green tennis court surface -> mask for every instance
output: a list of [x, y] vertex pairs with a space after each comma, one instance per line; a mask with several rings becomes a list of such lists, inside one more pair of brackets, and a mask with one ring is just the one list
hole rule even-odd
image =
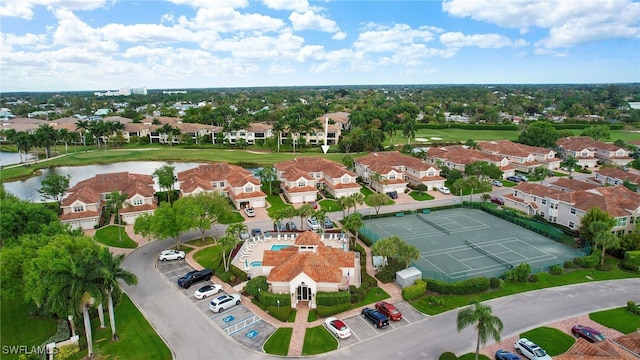
[[431, 212], [427, 214], [414, 214], [405, 216], [366, 220], [363, 232], [373, 240], [395, 235], [420, 249], [421, 257], [412, 264], [422, 271], [424, 277], [446, 281], [453, 281], [482, 276], [496, 277], [501, 275], [510, 268], [524, 262], [528, 263], [534, 272], [546, 271], [550, 265], [560, 264], [577, 256], [576, 250], [521, 227], [481, 211], [470, 209], [453, 209]]

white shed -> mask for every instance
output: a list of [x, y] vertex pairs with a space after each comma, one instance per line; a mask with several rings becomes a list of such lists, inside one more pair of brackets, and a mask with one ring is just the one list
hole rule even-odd
[[413, 285], [415, 281], [422, 278], [422, 274], [420, 270], [414, 267], [412, 267], [396, 272], [396, 283], [402, 288]]

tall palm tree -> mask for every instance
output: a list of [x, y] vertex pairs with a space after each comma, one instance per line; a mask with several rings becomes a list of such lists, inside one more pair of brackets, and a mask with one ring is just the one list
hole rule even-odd
[[128, 194], [121, 193], [117, 190], [110, 193], [106, 203], [107, 207], [116, 210], [116, 218], [118, 229], [119, 240], [121, 243], [122, 239], [121, 232], [121, 228], [120, 209], [122, 209], [128, 196]]
[[55, 308], [61, 309], [65, 308], [77, 319], [80, 312], [83, 317], [89, 357], [94, 357], [91, 325], [89, 313], [89, 308], [95, 303], [101, 303], [104, 296], [104, 280], [105, 273], [101, 263], [91, 258], [84, 258], [76, 261], [70, 257], [66, 258], [53, 260], [51, 271], [48, 275], [47, 281], [53, 285], [53, 291], [47, 300], [48, 304]]
[[269, 215], [272, 220], [274, 225], [274, 228], [279, 234], [280, 230], [280, 226], [281, 222], [286, 216], [282, 210], [277, 210], [270, 212]]
[[79, 120], [75, 122], [76, 128], [76, 130], [82, 130], [81, 135], [81, 139], [84, 147], [85, 153], [86, 151], [86, 132], [90, 127], [90, 122], [86, 120]]
[[[223, 255], [223, 262], [225, 271], [229, 271], [230, 264], [231, 260], [231, 253], [233, 250], [233, 248], [238, 241], [236, 237], [228, 233], [219, 239], [219, 242], [222, 247]], [[226, 256], [228, 251], [228, 257]]]
[[243, 232], [247, 232], [248, 228], [247, 228], [246, 224], [242, 223], [232, 223], [234, 224], [230, 224], [226, 230], [226, 234], [232, 236], [236, 237], [239, 241], [241, 239], [241, 235]]
[[361, 213], [353, 213], [349, 215], [344, 219], [344, 225], [346, 229], [355, 233], [355, 237], [352, 244], [350, 248], [353, 249], [355, 245], [358, 238], [359, 229], [364, 226], [364, 221]]
[[415, 121], [411, 119], [407, 121], [404, 125], [403, 130], [403, 135], [408, 138], [408, 144], [410, 144], [411, 138], [415, 138]]
[[298, 210], [298, 216], [300, 217], [301, 221], [301, 229], [305, 229], [305, 219], [312, 215], [314, 213], [314, 209], [313, 208], [310, 204], [306, 203], [301, 206]]
[[572, 173], [574, 169], [578, 166], [578, 160], [574, 157], [570, 155], [566, 157], [561, 161], [560, 166], [564, 168], [567, 168], [569, 172], [569, 176], [572, 176]]
[[501, 320], [492, 314], [491, 307], [477, 302], [474, 302], [473, 304], [458, 312], [457, 317], [457, 327], [458, 333], [469, 325], [476, 324], [477, 334], [478, 334], [475, 354], [475, 360], [477, 360], [481, 344], [485, 344], [490, 336], [498, 342], [500, 341], [500, 334], [503, 329], [503, 324]]
[[277, 172], [275, 168], [271, 165], [266, 165], [257, 171], [256, 174], [260, 177], [261, 181], [263, 184], [266, 182], [268, 186], [268, 194], [272, 196], [272, 182], [276, 180]]
[[52, 127], [46, 124], [39, 126], [36, 130], [34, 135], [37, 144], [43, 147], [45, 151], [45, 156], [47, 159], [51, 157], [52, 153], [50, 148], [55, 145], [58, 139], [58, 132]]
[[365, 200], [365, 196], [361, 192], [358, 192], [354, 193], [349, 197], [353, 199], [353, 201], [354, 213], [357, 209], [357, 205], [360, 204], [360, 205], [364, 204]]
[[99, 255], [100, 261], [103, 266], [104, 276], [104, 287], [108, 302], [109, 320], [112, 332], [112, 340], [117, 340], [118, 336], [116, 332], [116, 326], [114, 308], [114, 295], [119, 295], [121, 290], [118, 280], [124, 281], [127, 285], [137, 285], [137, 277], [132, 273], [122, 268], [121, 265], [125, 258], [125, 254], [113, 255], [107, 247], [101, 247]]

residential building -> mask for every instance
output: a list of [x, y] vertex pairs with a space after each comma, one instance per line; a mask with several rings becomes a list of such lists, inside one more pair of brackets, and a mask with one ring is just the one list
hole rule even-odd
[[261, 208], [266, 206], [266, 195], [261, 189], [261, 184], [260, 180], [256, 178], [252, 172], [241, 167], [224, 163], [212, 163], [208, 164], [203, 164], [195, 168], [179, 172], [177, 176], [181, 191], [184, 196], [194, 195], [203, 192], [211, 192], [216, 191], [230, 198], [232, 202], [237, 209], [243, 209], [247, 207]]
[[594, 180], [599, 183], [603, 185], [622, 185], [626, 181], [633, 185], [640, 186], [640, 175], [617, 168], [611, 168], [602, 168], [594, 172], [595, 175]]
[[632, 333], [618, 337], [614, 339], [606, 339], [603, 341], [599, 341], [592, 343], [582, 338], [577, 339], [575, 343], [563, 354], [554, 356], [554, 360], [637, 360], [640, 356], [640, 332], [632, 332]]
[[558, 177], [554, 182], [550, 182], [547, 187], [560, 190], [564, 192], [572, 192], [595, 189], [601, 186], [591, 182], [583, 181], [575, 179], [571, 179], [563, 177]]
[[506, 157], [510, 165], [518, 171], [526, 173], [533, 172], [535, 168], [542, 167], [549, 170], [555, 170], [560, 168], [561, 159], [557, 157], [555, 151], [547, 148], [537, 147], [516, 143], [509, 140], [497, 140], [493, 141], [482, 141], [477, 143], [481, 151], [502, 157]]
[[346, 169], [344, 165], [319, 157], [301, 157], [291, 160], [275, 164], [275, 166], [284, 196], [292, 203], [301, 203], [317, 200], [317, 193], [319, 189], [325, 190], [335, 198], [345, 197], [360, 191], [361, 186], [356, 182], [357, 178], [356, 174]]
[[324, 125], [325, 119], [329, 118], [329, 124], [333, 123], [338, 127], [340, 131], [344, 131], [349, 130], [351, 125], [350, 122], [350, 113], [344, 112], [334, 112], [332, 113], [327, 113], [323, 115], [317, 119]]
[[580, 225], [581, 219], [592, 207], [599, 207], [608, 213], [617, 221], [611, 232], [619, 234], [629, 233], [635, 230], [637, 221], [640, 216], [640, 193], [633, 192], [623, 186], [617, 186], [601, 187], [585, 190], [566, 192], [560, 189], [533, 183], [523, 182], [512, 188], [513, 193], [504, 196], [505, 202], [504, 206], [518, 210], [530, 215], [538, 215], [551, 222], [565, 226], [571, 229], [577, 229]]
[[510, 165], [509, 160], [506, 156], [496, 155], [478, 150], [459, 145], [439, 147], [430, 148], [427, 152], [426, 162], [433, 164], [437, 164], [440, 160], [443, 165], [460, 171], [464, 173], [466, 165], [479, 161], [485, 162], [497, 166], [503, 173], [503, 178], [515, 175], [515, 168]]
[[564, 157], [568, 156], [572, 156], [576, 158], [580, 166], [587, 167], [594, 167], [599, 163], [610, 163], [616, 165], [623, 166], [628, 164], [633, 161], [628, 150], [615, 145], [594, 140], [586, 136], [581, 136], [577, 137], [567, 137], [557, 140], [558, 146], [564, 154]]
[[400, 193], [404, 192], [406, 188], [409, 184], [416, 186], [422, 184], [430, 188], [444, 186], [445, 179], [440, 176], [440, 170], [436, 165], [428, 163], [420, 159], [402, 154], [397, 151], [391, 151], [389, 152], [375, 152], [360, 158], [354, 159], [356, 173], [376, 191], [381, 193], [385, 193], [393, 191]]
[[274, 138], [273, 126], [263, 122], [261, 123], [250, 123], [246, 129], [231, 130], [223, 134], [226, 141], [231, 144], [235, 144], [240, 139], [244, 139], [247, 145], [262, 144], [269, 138]]
[[154, 181], [152, 175], [133, 174], [126, 172], [115, 173], [99, 174], [92, 178], [79, 182], [74, 186], [68, 189], [65, 197], [61, 203], [62, 214], [60, 218], [63, 224], [68, 224], [74, 229], [79, 228], [84, 230], [91, 229], [98, 225], [106, 204], [111, 193], [116, 191], [127, 196], [122, 207], [119, 211], [122, 223], [133, 223], [138, 216], [147, 213], [153, 213], [157, 207], [155, 199]]
[[340, 248], [326, 246], [321, 240], [319, 235], [311, 231], [306, 231], [297, 236], [292, 246], [277, 250], [267, 250], [263, 252], [262, 267], [263, 275], [266, 276], [272, 292], [277, 293], [287, 293], [291, 295], [291, 307], [295, 308], [299, 302], [308, 302], [310, 308], [316, 308], [316, 293], [321, 292], [335, 292], [346, 289], [351, 285], [360, 286], [360, 267], [359, 260], [353, 251], [346, 251]]

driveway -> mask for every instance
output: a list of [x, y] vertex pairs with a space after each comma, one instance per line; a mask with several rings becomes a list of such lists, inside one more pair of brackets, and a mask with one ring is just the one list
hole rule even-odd
[[[173, 245], [170, 240], [152, 242], [133, 251], [125, 260], [123, 267], [137, 275], [140, 281], [137, 286], [124, 286], [125, 290], [152, 325], [173, 351], [175, 359], [186, 360], [223, 356], [229, 359], [263, 359], [276, 357], [255, 351], [225, 333], [193, 302], [161, 275], [154, 266], [158, 252]], [[503, 321], [505, 326], [502, 336], [506, 338], [535, 327], [602, 309], [624, 306], [628, 300], [640, 302], [640, 278], [613, 281], [588, 283], [528, 292], [486, 302]], [[383, 334], [342, 347], [339, 351], [342, 358], [377, 358], [437, 359], [442, 352], [451, 351], [460, 354], [472, 351], [475, 347], [475, 336], [473, 326], [458, 333], [455, 324], [457, 311], [453, 310], [424, 320], [385, 330]], [[336, 352], [317, 356], [323, 358], [336, 358]]]

